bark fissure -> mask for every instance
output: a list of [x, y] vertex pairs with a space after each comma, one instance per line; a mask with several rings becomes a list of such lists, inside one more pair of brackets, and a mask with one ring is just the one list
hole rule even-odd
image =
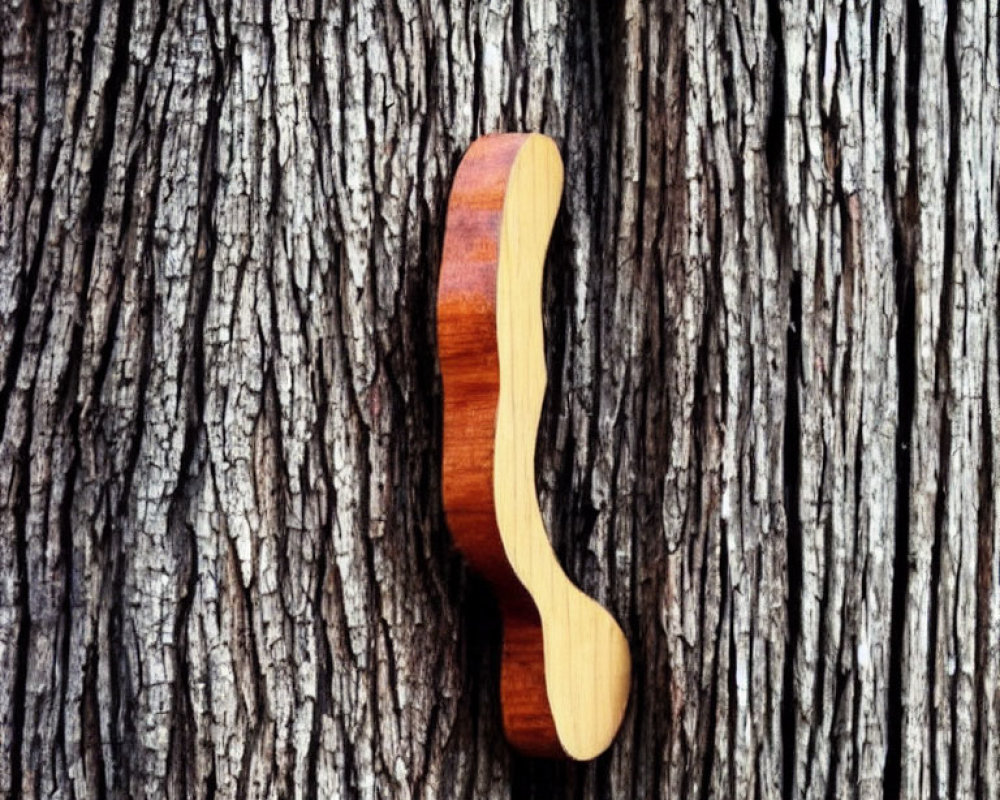
[[10, 724], [10, 786], [20, 793], [24, 778], [23, 752], [27, 693], [27, 678], [32, 624], [30, 598], [31, 583], [29, 579], [27, 552], [26, 520], [29, 502], [27, 477], [25, 473], [29, 459], [32, 429], [29, 416], [21, 449], [18, 455], [19, 471], [17, 496], [12, 509], [17, 537], [15, 545], [18, 623], [15, 648], [14, 667], [10, 682], [13, 705]]
[[[916, 290], [913, 265], [919, 232], [914, 206], [918, 193], [916, 162], [917, 154], [917, 107], [922, 46], [921, 33], [921, 10], [917, 3], [909, 2], [906, 13], [905, 120], [910, 145], [908, 181], [902, 192], [896, 184], [896, 123], [891, 95], [885, 101], [885, 174], [888, 194], [892, 198], [893, 250], [898, 318], [896, 336], [898, 395], [896, 450], [896, 497], [889, 678], [888, 687], [888, 728], [884, 796], [887, 800], [901, 795], [902, 781], [904, 708], [903, 701], [903, 663], [905, 614], [910, 587], [911, 453], [911, 433], [914, 423], [914, 405], [916, 394], [916, 347], [915, 324]], [[887, 76], [893, 76], [893, 60], [887, 56]], [[886, 91], [890, 92], [893, 81], [886, 79]]]

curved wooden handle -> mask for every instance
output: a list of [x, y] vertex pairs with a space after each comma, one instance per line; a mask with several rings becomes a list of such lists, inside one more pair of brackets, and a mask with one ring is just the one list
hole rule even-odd
[[622, 720], [628, 699], [630, 660], [627, 640], [609, 613], [566, 578], [551, 547], [536, 499], [534, 463], [536, 435], [547, 379], [544, 358], [541, 294], [544, 259], [563, 188], [563, 166], [553, 140], [535, 133], [483, 136], [471, 145], [457, 171], [449, 200], [437, 305], [438, 344], [444, 392], [443, 491], [447, 521], [456, 545], [497, 592], [504, 622], [501, 698], [505, 733], [512, 744], [529, 754], [591, 759], [609, 746]]

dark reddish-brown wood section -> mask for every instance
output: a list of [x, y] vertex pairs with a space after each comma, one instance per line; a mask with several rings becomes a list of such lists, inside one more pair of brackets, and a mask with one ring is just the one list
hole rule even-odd
[[472, 566], [490, 582], [499, 601], [504, 627], [501, 676], [501, 701], [505, 734], [514, 747], [532, 755], [562, 756], [545, 688], [542, 630], [537, 607], [508, 562], [496, 520], [493, 491], [494, 438], [499, 387], [499, 370], [496, 331], [496, 292], [500, 237], [505, 190], [510, 171], [527, 135], [506, 134], [482, 137], [472, 144], [459, 166], [450, 194], [437, 300], [437, 329], [444, 398], [443, 467], [443, 498], [447, 521], [453, 540]]

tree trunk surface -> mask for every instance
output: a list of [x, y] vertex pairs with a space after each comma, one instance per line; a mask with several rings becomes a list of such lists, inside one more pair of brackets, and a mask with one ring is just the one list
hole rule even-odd
[[[0, 797], [75, 798], [1000, 798], [1000, 315], [1000, 10], [990, 2], [625, 2], [230, 0], [7, 0], [0, 28]], [[536, 454], [543, 512], [566, 572], [617, 616], [631, 643], [634, 667], [629, 713], [612, 750], [589, 765], [530, 760], [511, 752], [502, 736], [498, 703], [500, 619], [487, 587], [454, 555], [440, 505], [441, 398], [433, 314], [448, 187], [462, 152], [481, 132], [537, 129], [558, 141], [568, 177], [545, 274], [548, 387]]]

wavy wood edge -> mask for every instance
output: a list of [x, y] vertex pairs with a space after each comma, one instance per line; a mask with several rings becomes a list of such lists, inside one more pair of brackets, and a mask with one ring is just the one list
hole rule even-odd
[[627, 641], [611, 615], [575, 587], [559, 566], [542, 521], [535, 490], [534, 456], [537, 427], [546, 384], [541, 302], [543, 263], [562, 190], [562, 163], [554, 142], [539, 134], [503, 134], [482, 137], [471, 145], [457, 171], [449, 201], [438, 293], [438, 345], [444, 392], [443, 497], [448, 524], [457, 547], [496, 590], [504, 623], [501, 693], [505, 734], [513, 745], [528, 754], [591, 759], [608, 747], [621, 722], [627, 703], [631, 669]]

